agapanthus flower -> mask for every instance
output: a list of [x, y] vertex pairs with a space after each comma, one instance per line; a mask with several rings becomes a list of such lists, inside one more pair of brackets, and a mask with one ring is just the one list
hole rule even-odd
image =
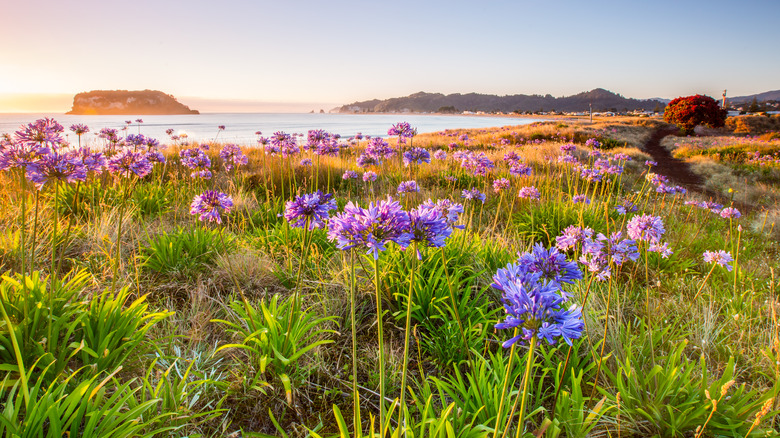
[[365, 168], [371, 166], [377, 166], [381, 164], [381, 161], [374, 156], [373, 155], [364, 153], [359, 156], [356, 163], [358, 167]]
[[648, 246], [648, 252], [655, 252], [660, 254], [662, 258], [667, 258], [674, 253], [669, 247], [667, 242], [663, 243], [659, 242], [657, 243], [650, 243]]
[[[555, 344], [559, 338], [571, 346], [572, 340], [581, 337], [584, 326], [580, 309], [572, 306], [567, 309], [563, 307], [567, 300], [561, 292], [561, 285], [554, 281], [543, 281], [538, 273], [531, 273], [523, 263], [520, 262], [513, 267], [509, 265], [505, 273], [498, 272], [494, 279], [492, 286], [502, 292], [502, 300], [507, 318], [494, 326], [498, 329], [520, 329], [520, 333], [501, 344], [506, 349], [521, 340], [529, 341], [535, 337], [540, 340], [544, 339], [550, 344]], [[508, 273], [514, 268], [514, 272]]]
[[89, 129], [87, 125], [81, 124], [72, 124], [69, 129], [77, 135], [79, 136], [89, 132]]
[[334, 157], [338, 155], [341, 149], [341, 147], [338, 142], [334, 137], [333, 139], [321, 143], [313, 150], [315, 154], [322, 156], [329, 156]]
[[163, 164], [166, 162], [166, 158], [164, 154], [158, 151], [154, 150], [148, 150], [144, 155], [147, 160], [151, 163], [158, 163]]
[[486, 195], [482, 193], [476, 188], [470, 189], [464, 189], [462, 192], [461, 197], [467, 200], [474, 201], [479, 200], [484, 204], [486, 199]]
[[627, 213], [636, 212], [638, 208], [632, 201], [628, 199], [624, 199], [622, 203], [616, 206], [615, 209], [620, 215], [626, 215]]
[[406, 151], [403, 155], [403, 159], [404, 165], [408, 167], [409, 165], [414, 164], [419, 165], [423, 163], [430, 163], [430, 153], [424, 148], [415, 147]]
[[102, 152], [93, 152], [90, 148], [82, 147], [71, 152], [71, 154], [74, 158], [78, 158], [85, 167], [87, 172], [94, 172], [98, 174], [102, 173], [103, 169], [107, 164], [107, 160]]
[[561, 235], [556, 237], [556, 247], [562, 250], [567, 250], [572, 249], [585, 242], [586, 239], [589, 239], [593, 236], [594, 232], [590, 227], [583, 228], [572, 225], [564, 230]]
[[645, 165], [649, 167], [653, 167], [657, 166], [658, 163], [654, 161], [650, 160], [646, 160], [645, 163]]
[[464, 226], [459, 226], [453, 225], [459, 220], [459, 215], [464, 212], [464, 208], [462, 204], [456, 203], [446, 198], [438, 200], [434, 203], [430, 198], [419, 206], [421, 208], [438, 211], [441, 216], [446, 220], [448, 225], [454, 228], [464, 228]]
[[493, 189], [495, 193], [499, 193], [504, 190], [508, 188], [509, 188], [510, 184], [511, 184], [509, 180], [505, 178], [501, 178], [493, 181], [492, 186], [493, 184]]
[[358, 173], [354, 171], [350, 170], [346, 170], [342, 176], [342, 180], [357, 179], [358, 177]]
[[342, 250], [354, 248], [364, 248], [377, 259], [380, 251], [385, 251], [387, 243], [394, 242], [403, 248], [407, 247], [413, 235], [408, 232], [410, 221], [408, 213], [404, 211], [399, 203], [388, 196], [388, 199], [369, 204], [368, 208], [364, 209], [349, 201], [343, 212], [336, 215], [329, 221], [328, 239], [335, 241], [338, 248]]
[[540, 273], [540, 280], [553, 281], [561, 285], [565, 283], [572, 284], [577, 280], [582, 279], [582, 274], [578, 267], [576, 262], [567, 260], [566, 256], [554, 247], [546, 248], [541, 244], [537, 242], [530, 253], [519, 254], [518, 264], [525, 266], [528, 271], [532, 273]]
[[329, 216], [329, 211], [337, 208], [335, 199], [332, 194], [323, 193], [319, 190], [313, 193], [300, 196], [296, 196], [294, 200], [287, 202], [284, 217], [290, 224], [293, 227], [301, 228], [306, 227], [307, 223], [310, 230], [317, 228], [323, 228]]
[[116, 129], [108, 128], [103, 128], [98, 132], [98, 137], [107, 141], [113, 144], [119, 143], [121, 140]]
[[571, 143], [567, 143], [569, 144], [565, 144], [560, 147], [560, 151], [566, 154], [571, 154], [575, 149], [576, 151], [576, 145], [575, 145]]
[[457, 177], [450, 175], [449, 176], [445, 176], [444, 179], [450, 182], [454, 182], [453, 183], [457, 181]]
[[733, 259], [729, 252], [720, 250], [715, 252], [711, 251], [705, 251], [703, 254], [703, 258], [706, 263], [714, 263], [721, 266], [726, 268], [729, 272], [733, 269], [730, 264], [733, 260]]
[[234, 144], [226, 144], [219, 153], [226, 171], [230, 172], [235, 167], [248, 164], [248, 158], [238, 146]]
[[22, 126], [21, 129], [14, 133], [14, 138], [15, 142], [29, 146], [36, 146], [54, 149], [58, 148], [64, 144], [64, 140], [61, 134], [65, 129], [53, 119], [49, 118], [43, 119], [39, 119], [32, 123]]
[[509, 170], [509, 173], [514, 176], [528, 176], [532, 175], [533, 169], [532, 167], [519, 162], [512, 164]]
[[419, 187], [416, 181], [412, 180], [404, 181], [400, 183], [396, 191], [403, 196], [404, 193], [410, 193], [419, 192]]
[[662, 219], [658, 216], [644, 215], [631, 217], [628, 222], [626, 227], [629, 237], [635, 240], [645, 241], [652, 243], [659, 243], [665, 231]]
[[[452, 234], [452, 228], [445, 216], [439, 209], [431, 209], [421, 205], [409, 212], [409, 231], [411, 234], [410, 243], [415, 242], [418, 246], [427, 247], [445, 247], [445, 240]], [[418, 259], [422, 259], [420, 252], [418, 248], [417, 255]]]
[[377, 180], [378, 176], [375, 172], [371, 171], [366, 171], [365, 173], [364, 171], [362, 178], [364, 182], [373, 182]]
[[375, 137], [370, 139], [364, 153], [374, 158], [379, 162], [384, 159], [388, 159], [392, 157], [396, 154], [396, 150], [392, 147], [386, 141], [379, 137]]
[[0, 155], [0, 170], [5, 170], [11, 168], [16, 168], [23, 169], [37, 162], [44, 156], [50, 153], [50, 148], [32, 143], [16, 142], [9, 142], [6, 138], [3, 143], [3, 149]]
[[132, 174], [136, 175], [140, 178], [142, 178], [149, 174], [152, 170], [153, 165], [146, 158], [143, 154], [127, 150], [128, 151], [121, 152], [108, 160], [107, 167], [110, 172], [124, 177], [128, 177]]
[[538, 189], [533, 186], [527, 186], [520, 189], [518, 193], [518, 197], [522, 198], [527, 199], [537, 200], [541, 198], [541, 195]]
[[46, 182], [53, 181], [70, 182], [85, 181], [87, 172], [86, 168], [80, 160], [69, 154], [63, 154], [53, 151], [48, 154], [43, 155], [40, 159], [26, 168], [26, 174], [27, 178], [36, 185], [39, 190], [43, 187]]
[[226, 129], [226, 126], [224, 125], [218, 125], [218, 130], [220, 130], [221, 131]]
[[608, 238], [600, 233], [594, 238], [585, 238], [582, 244], [582, 255], [579, 260], [582, 264], [586, 266], [590, 272], [596, 273], [596, 277], [602, 282], [611, 276], [610, 265], [620, 266], [629, 261], [636, 261], [639, 257], [639, 253], [634, 240], [624, 238], [622, 232], [615, 232]]
[[148, 140], [144, 135], [138, 134], [128, 134], [125, 140], [126, 145], [132, 147], [136, 150], [140, 147], [146, 146]]
[[221, 213], [229, 213], [233, 206], [233, 202], [231, 197], [224, 193], [212, 190], [208, 190], [196, 196], [191, 204], [190, 214], [195, 215], [199, 215], [199, 220], [204, 221], [215, 222], [219, 224], [222, 222]]
[[627, 162], [632, 160], [632, 158], [628, 155], [624, 153], [617, 153], [614, 155], [614, 159]]
[[586, 146], [591, 147], [595, 149], [598, 149], [601, 145], [601, 143], [595, 138], [589, 138], [585, 143]]
[[192, 148], [190, 149], [184, 149], [180, 151], [181, 160], [183, 165], [194, 171], [190, 175], [191, 178], [210, 179], [212, 175], [210, 169], [211, 165], [211, 161], [204, 151], [199, 148]]
[[575, 156], [571, 155], [560, 155], [558, 158], [558, 162], [560, 163], [572, 165], [577, 165], [581, 163], [579, 161]]
[[434, 153], [433, 157], [438, 160], [446, 160], [447, 156], [447, 152], [442, 149], [439, 149]]
[[301, 159], [299, 163], [302, 166], [312, 166], [313, 164], [311, 159], [305, 158], [303, 159]]
[[398, 136], [399, 142], [404, 143], [406, 139], [414, 137], [417, 133], [416, 129], [412, 128], [408, 122], [402, 122], [392, 126], [388, 131], [388, 136]]
[[298, 147], [296, 138], [292, 135], [279, 131], [274, 133], [270, 140], [271, 144], [275, 146], [281, 153], [283, 157], [288, 157], [288, 156], [297, 154], [300, 152], [300, 148]]
[[576, 195], [572, 197], [572, 202], [575, 203], [579, 203], [590, 204], [590, 199], [585, 195], [579, 194], [581, 195]]
[[494, 163], [483, 153], [475, 153], [470, 151], [460, 155], [462, 169], [463, 168], [472, 171], [474, 175], [481, 176], [486, 175], [489, 170], [495, 167]]
[[740, 218], [741, 214], [739, 210], [735, 208], [731, 207], [726, 207], [726, 208], [721, 209], [719, 214], [723, 218], [729, 218], [727, 219], [736, 218]]

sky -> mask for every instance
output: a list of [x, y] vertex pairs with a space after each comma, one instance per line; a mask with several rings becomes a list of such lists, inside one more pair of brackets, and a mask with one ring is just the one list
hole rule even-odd
[[31, 111], [68, 111], [75, 93], [97, 89], [160, 90], [201, 111], [305, 111], [327, 109], [357, 101], [405, 96], [417, 92], [570, 95], [600, 87], [632, 98], [671, 98], [698, 93], [719, 97], [726, 88], [730, 97], [780, 89], [780, 57], [777, 46], [776, 23], [780, 15], [780, 1], [683, 1], [571, 1], [485, 0], [479, 1], [265, 0], [137, 0], [130, 2], [111, 0], [4, 0], [0, 37], [0, 112]]

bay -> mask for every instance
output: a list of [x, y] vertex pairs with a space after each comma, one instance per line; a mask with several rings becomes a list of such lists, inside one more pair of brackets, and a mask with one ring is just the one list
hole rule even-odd
[[[270, 136], [277, 131], [306, 134], [309, 129], [321, 129], [347, 138], [359, 133], [374, 136], [387, 136], [388, 128], [400, 122], [408, 122], [421, 133], [442, 131], [448, 129], [472, 129], [529, 124], [539, 120], [512, 116], [395, 114], [311, 114], [289, 113], [208, 113], [196, 115], [100, 115], [96, 116], [24, 113], [20, 114], [0, 114], [0, 133], [13, 133], [23, 125], [44, 117], [51, 117], [65, 127], [69, 142], [76, 143], [78, 138], [68, 129], [71, 125], [80, 123], [88, 126], [91, 130], [81, 140], [88, 144], [95, 140], [99, 129], [106, 128], [119, 129], [122, 135], [139, 133], [156, 139], [163, 143], [170, 142], [165, 130], [172, 129], [176, 135], [186, 134], [189, 141], [194, 142], [216, 141], [247, 146], [254, 145], [258, 137], [255, 133], [259, 131], [265, 136]], [[219, 130], [218, 125], [224, 125], [226, 130]], [[143, 119], [142, 123], [136, 123], [135, 119]], [[125, 121], [132, 122], [128, 126]]]

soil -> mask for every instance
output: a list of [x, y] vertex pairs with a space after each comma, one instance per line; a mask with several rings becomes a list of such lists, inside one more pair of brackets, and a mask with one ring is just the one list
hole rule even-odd
[[661, 140], [668, 135], [673, 135], [678, 133], [679, 129], [675, 127], [662, 127], [655, 130], [651, 136], [643, 146], [643, 151], [650, 155], [654, 161], [658, 163], [653, 169], [654, 173], [665, 176], [672, 182], [685, 188], [690, 191], [696, 192], [725, 205], [732, 205], [744, 213], [754, 209], [754, 206], [737, 202], [731, 202], [721, 194], [705, 188], [704, 181], [701, 177], [693, 172], [689, 164], [683, 160], [676, 158], [665, 148], [661, 144]]

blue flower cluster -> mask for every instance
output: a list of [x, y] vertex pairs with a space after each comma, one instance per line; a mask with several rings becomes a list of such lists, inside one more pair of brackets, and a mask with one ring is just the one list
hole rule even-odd
[[554, 344], [560, 339], [571, 345], [573, 340], [581, 337], [584, 326], [580, 309], [573, 305], [565, 308], [569, 296], [563, 289], [563, 284], [571, 284], [583, 277], [575, 262], [571, 262], [555, 248], [545, 249], [541, 244], [537, 244], [530, 253], [519, 254], [518, 263], [509, 263], [505, 269], [499, 269], [493, 277], [494, 282], [491, 286], [502, 292], [502, 300], [506, 313], [506, 319], [494, 327], [498, 329], [520, 329], [518, 334], [501, 344], [506, 348], [521, 340], [528, 341], [535, 337], [540, 340], [544, 339], [550, 344]]

